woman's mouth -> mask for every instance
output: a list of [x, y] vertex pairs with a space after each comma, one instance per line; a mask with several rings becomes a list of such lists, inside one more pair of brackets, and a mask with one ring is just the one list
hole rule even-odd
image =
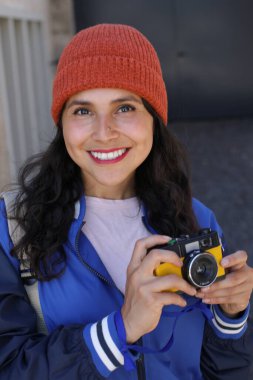
[[110, 163], [114, 163], [118, 162], [124, 158], [127, 154], [129, 151], [129, 149], [125, 148], [119, 148], [121, 149], [107, 150], [93, 150], [88, 152], [93, 160], [98, 163], [104, 163], [102, 164]]

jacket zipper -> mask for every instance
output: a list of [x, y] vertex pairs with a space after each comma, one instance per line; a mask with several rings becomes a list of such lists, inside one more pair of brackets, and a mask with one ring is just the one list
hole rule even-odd
[[81, 231], [82, 228], [85, 223], [86, 222], [82, 222], [82, 224], [78, 231], [77, 236], [76, 234], [75, 247], [75, 251], [79, 259], [83, 265], [87, 268], [94, 274], [98, 277], [108, 285], [110, 285], [114, 287], [116, 287], [114, 283], [110, 281], [103, 276], [93, 268], [85, 262], [85, 261], [81, 255], [79, 251], [79, 238]]
[[[144, 359], [144, 355], [142, 352], [139, 357], [136, 361], [137, 375], [138, 380], [146, 380], [145, 366]], [[140, 338], [137, 343], [141, 346], [142, 344], [142, 338]]]
[[[110, 285], [114, 287], [116, 287], [116, 285], [115, 284], [108, 280], [93, 268], [91, 266], [87, 264], [81, 255], [79, 249], [79, 238], [81, 231], [82, 228], [85, 223], [86, 222], [82, 222], [82, 224], [77, 233], [75, 243], [75, 251], [79, 259], [84, 266], [108, 285]], [[137, 372], [137, 376], [138, 380], [146, 380], [145, 368], [144, 363], [144, 356], [142, 353], [137, 360], [136, 363]], [[142, 340], [140, 338], [139, 342], [141, 346]]]

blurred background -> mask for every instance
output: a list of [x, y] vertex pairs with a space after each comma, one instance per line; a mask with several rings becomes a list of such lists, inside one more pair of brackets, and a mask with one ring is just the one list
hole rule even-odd
[[185, 143], [191, 161], [193, 194], [214, 211], [224, 231], [227, 242], [231, 250], [246, 249], [250, 255], [249, 262], [253, 265], [252, 233], [253, 219], [253, 70], [253, 0], [128, 0], [0, 0], [0, 188], [16, 178], [18, 168], [27, 157], [45, 148], [52, 136], [54, 130], [50, 114], [51, 81], [60, 53], [73, 34], [82, 28], [99, 23], [125, 23], [136, 27], [146, 35], [155, 47], [160, 58], [168, 92], [169, 104], [169, 127]]

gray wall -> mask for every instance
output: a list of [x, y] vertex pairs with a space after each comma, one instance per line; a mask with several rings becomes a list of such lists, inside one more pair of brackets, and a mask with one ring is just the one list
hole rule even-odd
[[107, 1], [101, 0], [74, 0], [74, 5], [77, 30], [98, 23], [106, 22], [130, 24], [138, 28], [149, 38], [156, 48], [161, 60], [169, 97], [169, 115], [171, 119], [229, 117], [253, 116], [253, 45], [252, 41], [253, 35], [253, 4], [252, 0], [155, 0], [140, 0], [136, 1], [114, 0]]

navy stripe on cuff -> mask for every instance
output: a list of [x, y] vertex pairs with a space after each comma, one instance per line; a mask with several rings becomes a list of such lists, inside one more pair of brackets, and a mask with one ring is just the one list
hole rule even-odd
[[120, 344], [118, 335], [114, 319], [115, 312], [106, 317], [101, 321], [91, 324], [87, 325], [84, 329], [83, 334], [86, 344], [90, 351], [95, 365], [102, 376], [106, 377], [110, 375], [110, 373], [120, 366], [124, 365], [124, 357], [120, 349]]
[[116, 358], [113, 354], [104, 337], [103, 332], [102, 325], [102, 321], [98, 322], [96, 326], [97, 328], [97, 333], [98, 339], [102, 348], [109, 359], [113, 364], [116, 367], [120, 366], [121, 364]]
[[247, 326], [247, 320], [249, 313], [249, 305], [241, 317], [239, 318], [232, 319], [223, 314], [221, 309], [216, 305], [212, 305], [211, 308], [214, 318], [213, 318], [211, 323], [214, 327], [218, 335], [222, 337], [223, 338], [236, 339], [243, 335], [244, 332]]

